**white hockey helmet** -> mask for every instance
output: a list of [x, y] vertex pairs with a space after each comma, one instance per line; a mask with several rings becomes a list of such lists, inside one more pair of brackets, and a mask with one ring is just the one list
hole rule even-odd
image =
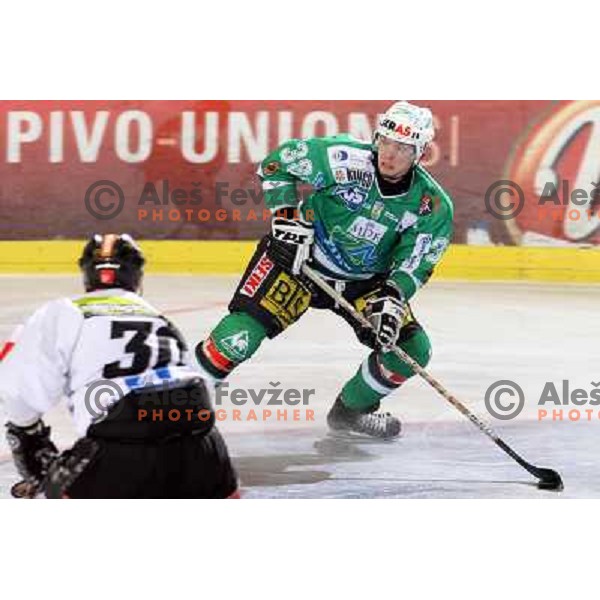
[[416, 154], [416, 161], [420, 160], [428, 144], [433, 140], [435, 135], [432, 112], [427, 108], [423, 108], [404, 101], [399, 101], [392, 105], [380, 119], [374, 137], [375, 143], [380, 136], [389, 138], [398, 142], [415, 146]]

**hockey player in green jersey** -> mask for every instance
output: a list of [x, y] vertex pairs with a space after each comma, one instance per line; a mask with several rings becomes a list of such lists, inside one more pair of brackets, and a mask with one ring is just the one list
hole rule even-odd
[[[352, 378], [343, 387], [327, 417], [330, 429], [389, 439], [400, 434], [400, 420], [388, 413], [379, 413], [380, 402], [415, 373], [390, 350], [396, 344], [425, 367], [432, 356], [428, 336], [412, 314], [408, 301], [428, 281], [449, 244], [452, 233], [453, 206], [448, 194], [419, 163], [434, 134], [432, 111], [404, 102], [396, 102], [380, 119], [372, 144], [347, 135], [287, 141], [265, 158], [259, 169], [267, 207], [274, 213], [270, 233], [260, 241], [229, 306], [229, 313], [195, 350], [200, 366], [219, 383], [236, 367], [255, 353], [265, 338], [273, 338], [302, 317], [309, 307], [334, 311], [352, 326], [360, 341], [373, 350]], [[301, 270], [305, 261], [373, 323], [373, 332], [360, 326], [328, 297], [303, 278]], [[310, 184], [314, 191], [304, 202], [297, 202], [296, 184]]]

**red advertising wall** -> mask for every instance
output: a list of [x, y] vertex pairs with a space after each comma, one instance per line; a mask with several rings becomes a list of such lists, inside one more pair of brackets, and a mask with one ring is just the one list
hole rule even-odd
[[[253, 239], [266, 229], [260, 189], [255, 176], [256, 166], [271, 148], [289, 138], [348, 132], [369, 140], [379, 115], [391, 103], [387, 101], [6, 101], [0, 102], [0, 239], [82, 238], [95, 231], [126, 231], [146, 239]], [[438, 133], [425, 164], [453, 197], [456, 207], [456, 242], [512, 244], [561, 243], [598, 243], [597, 214], [575, 222], [571, 200], [540, 204], [540, 193], [549, 181], [564, 192], [564, 181], [591, 197], [584, 209], [594, 208], [594, 183], [600, 182], [600, 101], [416, 101], [433, 109]], [[495, 181], [511, 179], [522, 189], [524, 205], [516, 219], [502, 220], [494, 217], [485, 203], [486, 192]], [[121, 201], [114, 184], [122, 191], [122, 207], [117, 217], [104, 219]]]

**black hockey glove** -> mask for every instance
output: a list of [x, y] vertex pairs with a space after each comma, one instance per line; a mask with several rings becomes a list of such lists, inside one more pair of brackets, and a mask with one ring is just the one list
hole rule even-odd
[[73, 484], [88, 467], [100, 452], [100, 445], [96, 440], [88, 438], [80, 438], [71, 449], [64, 452], [57, 459], [52, 462], [46, 478], [45, 487], [45, 492], [48, 499], [59, 499], [64, 497], [69, 494], [69, 489]]
[[390, 350], [397, 342], [401, 328], [408, 312], [406, 304], [400, 292], [393, 287], [386, 284], [376, 296], [368, 300], [365, 311], [365, 315], [373, 325], [377, 345], [385, 351]]
[[58, 450], [50, 438], [50, 427], [45, 426], [42, 420], [38, 420], [35, 424], [27, 427], [20, 427], [9, 422], [7, 424], [6, 438], [11, 449], [14, 462], [19, 473], [27, 482], [40, 482], [45, 476], [51, 463], [58, 455]]
[[294, 275], [300, 275], [302, 264], [309, 258], [311, 248], [314, 238], [314, 230], [312, 224], [305, 221], [278, 217], [272, 219], [270, 239], [269, 255], [276, 263]]

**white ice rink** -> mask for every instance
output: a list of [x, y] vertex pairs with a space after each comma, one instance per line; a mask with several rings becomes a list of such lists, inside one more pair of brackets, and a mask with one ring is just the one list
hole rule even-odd
[[[594, 408], [594, 420], [568, 421], [567, 412], [575, 406], [564, 406], [564, 421], [537, 420], [538, 400], [546, 382], [555, 381], [559, 390], [563, 379], [569, 379], [571, 387], [592, 390], [592, 381], [600, 381], [599, 327], [597, 314], [600, 288], [591, 286], [485, 283], [456, 283], [432, 281], [412, 303], [415, 314], [430, 335], [434, 350], [429, 370], [461, 400], [488, 419], [483, 400], [486, 389], [496, 380], [515, 380], [526, 393], [525, 409], [515, 421], [488, 420], [504, 439], [534, 465], [554, 468], [562, 474], [566, 489], [561, 494], [537, 490], [533, 478], [423, 382], [414, 379], [389, 398], [383, 407], [400, 416], [404, 426], [402, 438], [395, 442], [349, 441], [328, 436], [324, 416], [344, 382], [353, 374], [368, 351], [357, 342], [351, 329], [339, 318], [328, 312], [313, 310], [276, 340], [266, 341], [253, 359], [239, 368], [229, 380], [230, 388], [271, 388], [270, 382], [279, 382], [282, 388], [315, 389], [309, 408], [315, 411], [315, 422], [232, 421], [230, 404], [224, 404], [229, 417], [219, 424], [238, 469], [245, 498], [313, 498], [600, 498], [600, 407], [582, 406], [582, 410]], [[237, 277], [147, 276], [144, 296], [174, 320], [192, 346], [209, 332], [224, 313]], [[47, 299], [80, 293], [80, 279], [75, 276], [0, 276], [0, 340], [6, 339], [15, 325]], [[74, 440], [74, 432], [64, 406], [47, 416], [59, 446], [66, 449]], [[2, 432], [0, 447], [0, 497], [8, 497], [9, 485], [17, 479]], [[248, 405], [241, 414], [247, 417]]]

